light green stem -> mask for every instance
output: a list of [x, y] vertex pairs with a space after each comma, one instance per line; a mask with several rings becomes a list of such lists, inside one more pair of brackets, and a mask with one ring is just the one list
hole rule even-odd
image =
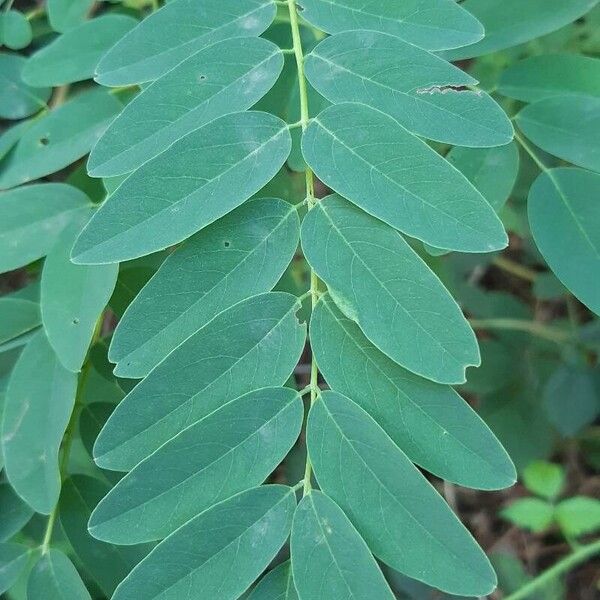
[[527, 332], [542, 338], [558, 343], [562, 343], [571, 339], [572, 337], [571, 333], [536, 322], [522, 319], [500, 318], [494, 319], [473, 319], [469, 320], [472, 327], [478, 329], [494, 329], [517, 330]]
[[[306, 129], [310, 120], [308, 102], [307, 83], [304, 68], [304, 55], [302, 45], [298, 18], [297, 7], [295, 0], [287, 0], [293, 44], [293, 50], [296, 62], [298, 79], [300, 103], [300, 125], [303, 133]], [[306, 200], [309, 211], [315, 206], [316, 202], [314, 190], [314, 176], [312, 170], [306, 165], [305, 172]], [[314, 355], [311, 355], [310, 385], [310, 402], [312, 407], [318, 396], [318, 370]], [[311, 304], [313, 311], [318, 299], [318, 277], [312, 268], [310, 274], [310, 288]], [[312, 466], [307, 454], [304, 478], [303, 494], [309, 493], [311, 488]]]
[[552, 581], [571, 570], [578, 565], [600, 553], [600, 539], [595, 542], [582, 546], [542, 573], [515, 592], [507, 596], [504, 600], [522, 600], [526, 599]]

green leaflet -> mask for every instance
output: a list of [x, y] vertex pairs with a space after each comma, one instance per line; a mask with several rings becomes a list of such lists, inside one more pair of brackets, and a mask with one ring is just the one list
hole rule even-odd
[[[596, 371], [588, 368], [577, 368], [570, 365], [563, 365], [555, 371], [545, 385], [543, 400], [547, 416], [559, 432], [566, 437], [572, 437], [581, 432], [583, 428], [593, 423], [600, 412], [600, 397], [598, 393], [598, 386], [600, 379]], [[575, 398], [574, 402], [565, 403], [565, 398]]]
[[600, 147], [598, 143], [600, 136], [600, 97], [596, 98], [587, 96], [566, 95], [550, 97], [528, 105], [517, 114], [516, 121], [519, 127], [532, 142], [547, 152], [583, 168], [600, 171]]
[[4, 44], [7, 47], [16, 50], [27, 47], [32, 42], [32, 29], [29, 21], [24, 14], [16, 10], [4, 10], [0, 15], [0, 45]]
[[417, 377], [406, 371], [376, 349], [364, 336], [357, 325], [341, 313], [327, 293], [320, 300], [311, 317], [310, 338], [319, 369], [332, 389], [354, 400], [376, 421], [411, 460], [438, 476], [463, 486], [485, 489], [500, 489], [516, 483], [516, 473], [510, 459], [490, 430], [470, 407], [452, 388], [436, 384]]
[[[8, 483], [4, 482], [0, 484], [0, 542], [3, 542], [13, 537], [31, 518], [34, 512], [14, 491]], [[0, 418], [1, 416], [1, 407], [0, 409]]]
[[557, 168], [540, 174], [532, 186], [528, 198], [528, 213], [530, 225], [536, 245], [555, 274], [566, 287], [595, 313], [600, 314], [600, 289], [596, 276], [600, 268], [600, 214], [596, 200], [600, 195], [600, 175], [585, 170], [569, 168]]
[[396, 37], [371, 31], [348, 31], [325, 39], [313, 49], [306, 59], [306, 73], [312, 85], [332, 103], [359, 102], [386, 113], [411, 132], [437, 141], [469, 147], [486, 147], [507, 144], [513, 137], [513, 128], [505, 113], [487, 93], [477, 90], [470, 90], [463, 87], [475, 85], [477, 81], [467, 74], [433, 54], [412, 45]]
[[228, 400], [262, 387], [283, 385], [293, 370], [304, 346], [306, 328], [298, 322], [295, 314], [301, 307], [297, 298], [287, 293], [275, 292], [254, 296], [237, 304], [221, 313], [174, 350], [121, 402], [98, 437], [95, 447], [95, 460], [101, 467], [117, 470], [129, 470], [159, 447], [186, 427], [212, 412]]
[[281, 564], [267, 573], [253, 590], [247, 600], [299, 600], [293, 581], [292, 574], [291, 563], [288, 561]]
[[600, 60], [580, 55], [566, 54], [549, 54], [538, 56], [533, 56], [509, 66], [502, 74], [498, 89], [503, 95], [526, 102], [533, 102], [558, 95], [579, 94], [600, 97]]
[[7, 119], [20, 119], [28, 116], [44, 108], [51, 93], [51, 88], [33, 88], [25, 84], [21, 78], [21, 73], [26, 61], [25, 57], [15, 54], [0, 53], [0, 118]]
[[35, 119], [29, 119], [15, 124], [3, 131], [0, 135], [0, 159], [4, 158], [8, 152], [12, 149], [26, 131], [33, 123]]
[[73, 187], [59, 182], [26, 186], [0, 194], [0, 272], [5, 272], [21, 267], [46, 255], [56, 243], [61, 232], [77, 213], [90, 204], [84, 193]]
[[73, 250], [73, 259], [76, 263], [95, 264], [116, 262], [141, 256], [167, 247], [184, 239], [232, 210], [258, 191], [275, 175], [289, 154], [291, 143], [289, 131], [286, 124], [278, 118], [263, 112], [242, 112], [225, 115], [192, 132], [172, 145], [164, 152], [143, 165], [123, 182], [101, 207], [83, 231]]
[[308, 450], [320, 488], [340, 506], [377, 557], [394, 569], [449, 593], [482, 596], [491, 593], [496, 583], [495, 574], [486, 556], [443, 500], [420, 473], [371, 418], [352, 401], [335, 392], [323, 392], [311, 410], [308, 421], [307, 440]]
[[288, 538], [296, 502], [293, 489], [278, 485], [268, 485], [246, 491], [201, 513], [180, 528], [158, 545], [131, 573], [116, 590], [113, 600], [179, 600], [183, 597], [202, 597], [223, 600], [234, 600], [240, 596], [268, 565]]
[[302, 0], [302, 17], [317, 27], [329, 33], [337, 33], [354, 29], [379, 31], [397, 36], [411, 43], [432, 51], [459, 47], [479, 41], [484, 35], [484, 29], [477, 20], [453, 0], [412, 0], [400, 2], [381, 2], [377, 0], [368, 0], [364, 3], [353, 0]]
[[466, 178], [424, 142], [407, 131], [396, 121], [383, 113], [361, 104], [345, 103], [327, 108], [312, 121], [303, 136], [302, 151], [307, 163], [324, 183], [371, 214], [403, 232], [440, 248], [471, 252], [487, 252], [503, 248], [507, 243], [507, 237], [500, 221], [488, 203]]
[[447, 58], [454, 61], [483, 55], [523, 43], [556, 30], [576, 20], [597, 4], [598, 0], [534, 0], [505, 0], [501, 2], [494, 0], [467, 0], [460, 5], [465, 10], [473, 14], [485, 27], [485, 37], [477, 43], [446, 53]]
[[291, 548], [294, 581], [302, 600], [345, 600], [349, 598], [360, 600], [391, 600], [395, 598], [365, 542], [340, 508], [329, 497], [318, 491], [313, 491], [308, 495], [303, 497], [296, 510], [292, 527]]
[[87, 527], [90, 513], [111, 488], [98, 479], [82, 475], [73, 475], [63, 483], [60, 500], [60, 523], [71, 545], [87, 571], [91, 574], [106, 596], [110, 597], [119, 583], [125, 578], [136, 564], [146, 555], [150, 548], [146, 546], [130, 546], [120, 547], [100, 542], [90, 536]]
[[57, 549], [49, 549], [46, 553], [42, 554], [29, 576], [27, 588], [27, 600], [55, 600], [59, 598], [64, 598], [70, 600], [91, 600], [91, 597], [74, 566], [67, 556]]
[[7, 297], [2, 297], [0, 300], [0, 344], [17, 337], [35, 328], [41, 324], [39, 304], [26, 299]]
[[84, 361], [98, 318], [105, 307], [113, 291], [118, 273], [118, 265], [75, 265], [70, 260], [70, 253], [75, 239], [92, 214], [90, 210], [81, 212], [62, 232], [57, 243], [46, 258], [41, 276], [41, 310], [44, 327], [50, 343], [62, 364], [69, 370], [75, 372], [79, 371]]
[[0, 189], [10, 188], [33, 180], [55, 172], [69, 165], [88, 153], [91, 148], [111, 120], [122, 107], [115, 97], [103, 90], [96, 89], [82, 93], [40, 118], [25, 132], [12, 151], [3, 162], [3, 168], [0, 173]]
[[28, 562], [29, 554], [29, 548], [23, 545], [15, 543], [0, 543], [0, 594], [2, 594], [11, 587], [16, 581]]
[[127, 544], [162, 539], [200, 512], [240, 492], [261, 484], [283, 459], [297, 439], [303, 421], [303, 405], [296, 391], [288, 388], [263, 388], [231, 401], [188, 427], [139, 464], [114, 487], [93, 512], [89, 524], [90, 533], [96, 538], [119, 544]]
[[64, 32], [81, 24], [86, 20], [88, 13], [95, 0], [47, 0], [47, 10], [50, 23], [53, 29], [58, 32]]
[[176, 0], [167, 4], [144, 20], [135, 28], [121, 39], [98, 63], [96, 80], [103, 85], [115, 86], [140, 83], [158, 78], [192, 54], [221, 40], [242, 36], [258, 36], [267, 28], [275, 16], [276, 6], [271, 0], [206, 0], [200, 3], [195, 0]]
[[115, 330], [109, 352], [110, 361], [118, 363], [114, 373], [129, 377], [143, 377], [183, 341], [223, 310], [248, 297], [272, 289], [288, 266], [297, 248], [300, 225], [296, 209], [286, 202], [273, 198], [262, 198], [249, 201], [189, 239], [176, 252], [172, 253], [129, 306]]
[[29, 342], [22, 352], [12, 373], [6, 394], [1, 434], [2, 448], [5, 464], [4, 468], [9, 481], [18, 494], [37, 512], [49, 514], [58, 500], [60, 489], [60, 478], [58, 460], [59, 447], [74, 405], [77, 380], [76, 376], [61, 366], [43, 331], [39, 331]]
[[124, 15], [107, 14], [83, 23], [57, 38], [52, 42], [31, 56], [27, 61], [22, 73], [23, 80], [30, 86], [58, 86], [84, 80], [93, 77], [96, 65], [102, 56], [124, 35], [136, 25], [137, 21]]
[[538, 498], [527, 497], [516, 500], [507, 507], [501, 510], [501, 516], [520, 527], [538, 533], [547, 529], [552, 523], [554, 515], [554, 507], [548, 502]]
[[483, 196], [496, 212], [500, 210], [510, 195], [515, 184], [519, 170], [519, 152], [517, 146], [514, 142], [500, 147], [483, 149], [475, 148], [465, 148], [453, 147], [445, 158], [466, 177]]
[[308, 213], [303, 222], [301, 231], [302, 247], [309, 264], [327, 284], [333, 299], [347, 316], [358, 323], [365, 335], [381, 350], [408, 370], [440, 383], [459, 383], [465, 381], [465, 367], [479, 364], [479, 353], [475, 337], [458, 306], [434, 274], [396, 231], [360, 210], [338, 196], [329, 196]]
[[130, 172], [157, 155], [182, 137], [224, 114], [249, 109], [275, 84], [283, 66], [283, 55], [276, 45], [264, 39], [248, 37], [222, 41], [197, 52], [155, 81], [133, 100], [113, 122], [94, 148], [88, 162], [88, 170], [93, 177], [106, 177]]

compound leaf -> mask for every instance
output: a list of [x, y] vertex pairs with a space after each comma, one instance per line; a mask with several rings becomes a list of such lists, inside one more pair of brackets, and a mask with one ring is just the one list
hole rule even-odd
[[347, 316], [357, 322], [368, 339], [391, 358], [412, 372], [441, 383], [459, 383], [465, 381], [465, 367], [479, 364], [479, 353], [475, 336], [455, 302], [434, 274], [397, 232], [338, 196], [330, 196], [317, 204], [304, 219], [301, 232], [303, 250], [310, 265], [327, 284], [333, 299]]
[[179, 242], [232, 210], [262, 188], [276, 173], [289, 155], [291, 142], [288, 126], [277, 117], [261, 112], [240, 112], [223, 116], [192, 132], [172, 145], [164, 152], [143, 165], [123, 182], [98, 210], [75, 243], [73, 258], [76, 263], [85, 264], [111, 263], [142, 256]]
[[313, 491], [301, 500], [294, 516], [291, 538], [291, 547], [294, 581], [302, 600], [317, 600], [324, 598], [331, 600], [344, 600], [348, 598], [359, 600], [391, 600], [395, 598], [365, 542], [340, 508], [329, 497], [318, 491]]
[[129, 172], [151, 159], [181, 138], [205, 124], [227, 113], [246, 110], [256, 103], [275, 83], [283, 67], [283, 55], [276, 45], [264, 39], [248, 37], [221, 41], [192, 55], [153, 83], [134, 99], [112, 123], [92, 151], [88, 163], [88, 170], [93, 177], [113, 176]]
[[287, 293], [273, 292], [251, 297], [224, 311], [180, 345], [141, 382], [133, 389], [112, 414], [98, 438], [94, 449], [96, 462], [102, 467], [117, 470], [129, 470], [151, 453], [186, 427], [214, 411], [228, 400], [262, 387], [283, 385], [293, 370], [304, 346], [306, 328], [298, 322], [295, 313], [301, 308], [297, 298]]
[[47, 552], [43, 553], [35, 565], [29, 576], [27, 587], [27, 600], [55, 600], [59, 598], [67, 598], [71, 600], [91, 600], [91, 597], [77, 571], [68, 557], [59, 550], [51, 548]]
[[309, 415], [307, 437], [308, 450], [320, 488], [340, 506], [377, 557], [394, 569], [449, 593], [479, 596], [491, 593], [496, 584], [495, 574], [486, 556], [443, 500], [421, 474], [376, 423], [357, 404], [335, 392], [325, 391], [314, 405]]
[[13, 149], [3, 162], [3, 169], [0, 174], [0, 189], [10, 188], [33, 180], [55, 172], [66, 167], [88, 153], [108, 124], [121, 109], [121, 104], [114, 96], [103, 90], [95, 89], [81, 93], [66, 103], [38, 119], [22, 136]]
[[439, 248], [471, 252], [486, 252], [503, 248], [508, 240], [500, 221], [488, 203], [465, 177], [424, 142], [406, 130], [395, 120], [381, 112], [362, 104], [344, 103], [327, 108], [310, 123], [303, 137], [302, 150], [307, 163], [324, 183], [364, 210], [403, 232]]
[[193, 518], [158, 545], [131, 573], [116, 590], [113, 600], [180, 600], [182, 596], [216, 598], [220, 600], [234, 600], [239, 597], [271, 562], [288, 537], [296, 504], [293, 489], [278, 485], [269, 485], [249, 490], [219, 504]]
[[324, 294], [312, 314], [310, 329], [311, 345], [320, 370], [331, 388], [355, 401], [378, 423], [410, 459], [438, 476], [464, 486], [482, 489], [500, 489], [516, 483], [516, 473], [509, 457], [491, 431], [470, 407], [451, 387], [439, 385], [417, 377], [396, 364], [371, 344], [364, 336], [357, 325], [345, 316], [335, 305], [329, 295]]
[[475, 79], [437, 56], [390, 35], [367, 31], [349, 31], [327, 38], [314, 48], [306, 60], [306, 73], [315, 89], [333, 103], [359, 102], [386, 113], [411, 132], [438, 141], [462, 146], [477, 147], [501, 146], [511, 141], [513, 134], [512, 125], [504, 112], [486, 92], [466, 88], [477, 83]]
[[165, 537], [198, 513], [242, 491], [261, 484], [287, 454], [299, 435], [303, 417], [302, 402], [296, 391], [288, 388], [263, 388], [228, 402], [212, 413], [192, 424], [139, 464], [117, 484], [93, 512], [89, 525], [90, 533], [97, 538], [119, 544], [125, 544], [155, 540]]
[[567, 95], [547, 98], [529, 105], [520, 111], [516, 117], [516, 122], [525, 135], [535, 144], [547, 152], [583, 168], [600, 171], [600, 149], [597, 142], [600, 137], [600, 97], [596, 98], [587, 96]]
[[117, 364], [116, 372], [129, 377], [145, 376], [152, 368], [189, 336], [223, 310], [248, 297], [272, 289], [287, 267], [297, 248], [299, 236], [299, 221], [296, 209], [286, 202], [271, 197], [251, 200], [189, 239], [175, 252], [171, 254], [126, 310], [114, 333], [108, 358]]
[[108, 14], [83, 23], [57, 38], [52, 42], [28, 58], [22, 73], [22, 78], [28, 85], [40, 87], [47, 86], [59, 86], [91, 78], [94, 74], [96, 65], [100, 59], [122, 36], [136, 25], [137, 21], [124, 15]]
[[329, 33], [337, 33], [349, 30], [372, 30], [394, 35], [416, 45], [432, 51], [459, 47], [474, 43], [482, 38], [484, 34], [483, 26], [476, 19], [453, 0], [411, 0], [407, 2], [379, 2], [375, 0], [359, 3], [354, 0], [302, 0], [302, 17], [317, 27]]
[[194, 53], [222, 40], [242, 36], [256, 36], [265, 31], [275, 16], [276, 6], [272, 0], [206, 0], [200, 3], [195, 0], [177, 0], [170, 2], [144, 20], [124, 37], [98, 63], [96, 80], [103, 85], [118, 86], [140, 83], [156, 79]]
[[46, 258], [41, 276], [41, 309], [43, 325], [50, 343], [62, 364], [69, 370], [75, 372], [80, 370], [87, 353], [97, 321], [114, 289], [118, 273], [118, 265], [75, 265], [70, 260], [70, 253], [74, 242], [82, 227], [90, 218], [92, 211], [83, 210], [62, 232], [57, 243]]
[[600, 195], [600, 175], [580, 169], [568, 168], [557, 168], [540, 174], [532, 186], [528, 197], [528, 213], [531, 228], [536, 245], [555, 274], [566, 287], [595, 313], [600, 314], [600, 291], [595, 274], [600, 270], [600, 215], [597, 200]]

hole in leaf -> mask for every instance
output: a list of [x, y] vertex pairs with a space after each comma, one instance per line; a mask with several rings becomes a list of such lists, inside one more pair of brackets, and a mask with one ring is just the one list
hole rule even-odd
[[79, 324], [79, 320], [78, 318], [74, 318], [72, 321], [73, 324], [75, 325]]
[[42, 146], [47, 146], [49, 143], [49, 138], [46, 136], [40, 138], [39, 143]]
[[202, 74], [201, 73], [198, 77], [198, 81], [200, 82], [206, 80], [206, 76]]
[[225, 248], [229, 248], [231, 244], [231, 242], [226, 240], [223, 243], [223, 244]]

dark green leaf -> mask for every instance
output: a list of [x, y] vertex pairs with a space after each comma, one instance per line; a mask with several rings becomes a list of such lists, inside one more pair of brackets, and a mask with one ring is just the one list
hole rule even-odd
[[116, 86], [144, 82], [158, 78], [194, 53], [222, 40], [242, 36], [260, 35], [268, 26], [275, 16], [276, 6], [271, 0], [205, 0], [199, 4], [196, 0], [175, 0], [151, 15], [125, 36], [102, 58], [97, 69], [97, 81], [103, 85]]
[[278, 118], [262, 112], [242, 112], [223, 116], [194, 131], [172, 145], [166, 151], [144, 164], [121, 184], [96, 213], [75, 244], [73, 255], [75, 262], [89, 264], [116, 262], [141, 256], [167, 247], [184, 239], [232, 210], [253, 195], [275, 175], [289, 154], [291, 144], [289, 131], [285, 123]]
[[126, 577], [131, 570], [149, 551], [148, 546], [132, 546], [120, 547], [100, 542], [90, 536], [87, 527], [91, 512], [102, 498], [111, 488], [97, 479], [82, 475], [74, 475], [63, 483], [60, 501], [60, 519], [62, 527], [72, 547], [86, 569], [93, 577], [106, 595], [110, 597], [119, 583]]
[[93, 150], [88, 161], [90, 175], [106, 177], [130, 172], [157, 155], [184, 136], [224, 114], [249, 109], [273, 86], [283, 67], [283, 55], [278, 47], [264, 39], [248, 37], [221, 41], [192, 55], [153, 83], [131, 102], [110, 126]]
[[77, 381], [75, 375], [63, 368], [43, 332], [39, 331], [31, 340], [22, 352], [12, 373], [6, 395], [2, 427], [2, 445], [6, 474], [10, 483], [20, 496], [39, 513], [49, 514], [58, 500], [60, 489], [60, 478], [58, 460], [60, 444], [74, 405]]
[[600, 315], [600, 289], [595, 275], [600, 272], [600, 213], [596, 199], [600, 196], [600, 175], [579, 169], [560, 168], [551, 170], [541, 174], [531, 187], [528, 200], [528, 213], [532, 232], [538, 248], [556, 275], [566, 287], [594, 312]]
[[27, 600], [56, 600], [60, 598], [71, 600], [91, 600], [91, 597], [74, 566], [67, 556], [57, 549], [50, 549], [40, 557], [29, 576], [27, 588]]
[[293, 490], [283, 486], [268, 485], [249, 490], [215, 506], [195, 517], [159, 544], [131, 573], [116, 590], [113, 600], [179, 600], [183, 597], [202, 597], [223, 600], [234, 600], [240, 596], [269, 564], [286, 540], [288, 536], [296, 503]]
[[141, 382], [118, 406], [98, 438], [95, 448], [95, 459], [100, 466], [116, 470], [129, 470], [188, 425], [209, 414], [229, 400], [257, 388], [283, 385], [293, 370], [303, 348], [305, 339], [305, 326], [298, 323], [295, 314], [301, 307], [296, 297], [278, 292], [258, 295], [241, 302], [220, 314], [180, 345]]
[[390, 566], [405, 574], [449, 593], [482, 596], [492, 592], [496, 583], [495, 573], [482, 550], [434, 489], [377, 424], [359, 406], [336, 392], [323, 392], [310, 411], [307, 438], [308, 450], [320, 488], [342, 508], [377, 557]]
[[138, 21], [125, 15], [108, 14], [83, 23], [64, 34], [31, 56], [23, 69], [22, 76], [24, 81], [30, 86], [59, 86], [91, 78], [94, 74], [96, 65], [100, 59], [121, 37], [135, 26]]
[[330, 107], [321, 113], [312, 121], [303, 137], [302, 150], [308, 164], [325, 184], [371, 214], [403, 232], [439, 248], [471, 252], [486, 252], [503, 248], [508, 240], [500, 221], [488, 203], [465, 177], [424, 142], [407, 131], [395, 120], [383, 113], [361, 104], [347, 103]]
[[120, 109], [121, 105], [114, 96], [102, 90], [95, 90], [82, 92], [70, 101], [38, 119], [23, 135], [11, 152], [3, 162], [3, 169], [0, 174], [0, 189], [10, 188], [33, 180], [55, 172], [69, 165], [88, 153], [108, 124]]
[[308, 213], [302, 224], [302, 246], [307, 259], [316, 272], [327, 284], [332, 297], [347, 317], [357, 322], [367, 338], [392, 359], [413, 372], [440, 383], [459, 383], [465, 380], [465, 370], [467, 366], [479, 364], [479, 353], [475, 336], [458, 306], [434, 274], [396, 231], [360, 210], [338, 196], [329, 196]]
[[442, 386], [412, 375], [375, 348], [364, 336], [357, 325], [341, 313], [327, 293], [320, 300], [313, 313], [310, 326], [311, 344], [320, 370], [331, 388], [352, 399], [368, 412], [412, 461], [441, 477], [464, 486], [485, 489], [498, 489], [512, 485], [516, 480], [516, 472], [507, 454], [488, 428], [462, 398], [450, 386]]
[[189, 239], [169, 257], [128, 308], [116, 329], [110, 348], [109, 359], [117, 364], [116, 372], [122, 376], [135, 377], [144, 376], [183, 341], [223, 310], [248, 297], [272, 289], [281, 276], [296, 251], [299, 235], [299, 221], [296, 209], [289, 204], [277, 199], [270, 198], [251, 200]]
[[369, 31], [350, 31], [326, 38], [308, 56], [306, 62], [307, 76], [314, 87], [332, 103], [359, 102], [386, 113], [411, 132], [437, 141], [469, 147], [486, 147], [507, 144], [513, 137], [513, 127], [504, 112], [486, 92], [465, 88], [478, 82], [470, 76], [437, 56], [392, 36]]
[[343, 512], [330, 498], [318, 491], [312, 491], [309, 495], [304, 497], [298, 506], [294, 517], [291, 540], [291, 547], [294, 581], [302, 600], [345, 600], [349, 598], [360, 600], [391, 600], [395, 598], [365, 542]]
[[0, 118], [11, 119], [20, 119], [28, 116], [44, 108], [51, 92], [51, 88], [33, 88], [25, 84], [21, 78], [21, 73], [26, 61], [24, 57], [14, 54], [0, 53]]
[[41, 308], [43, 324], [50, 343], [62, 364], [70, 371], [79, 372], [85, 358], [97, 321], [113, 291], [118, 273], [118, 265], [99, 265], [89, 266], [72, 264], [69, 257], [75, 239], [80, 232], [82, 227], [90, 218], [92, 211], [82, 211], [81, 216], [73, 220], [61, 234], [57, 243], [45, 260], [41, 281]]
[[302, 0], [302, 17], [317, 27], [329, 33], [337, 33], [353, 29], [379, 31], [397, 36], [411, 43], [429, 50], [439, 50], [463, 46], [480, 40], [484, 33], [482, 26], [477, 20], [453, 0], [412, 0], [408, 2], [385, 2], [371, 1], [358, 3], [354, 0]]

